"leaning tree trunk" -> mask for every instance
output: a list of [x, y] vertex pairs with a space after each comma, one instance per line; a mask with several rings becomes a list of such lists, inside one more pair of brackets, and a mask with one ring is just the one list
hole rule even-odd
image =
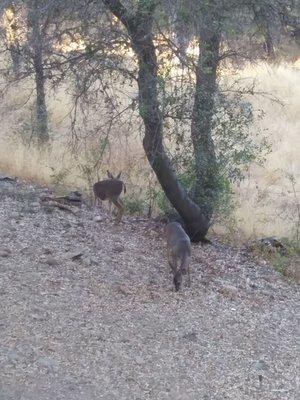
[[186, 191], [180, 184], [172, 168], [163, 146], [163, 130], [162, 117], [159, 105], [157, 89], [157, 61], [153, 39], [152, 30], [153, 10], [149, 2], [140, 2], [140, 6], [136, 15], [130, 17], [123, 5], [117, 0], [103, 0], [115, 16], [117, 16], [127, 29], [131, 37], [132, 45], [138, 59], [139, 69], [138, 77], [139, 97], [139, 110], [145, 126], [145, 135], [143, 141], [143, 146], [149, 162], [170, 202], [182, 218], [185, 224], [185, 227], [192, 241], [198, 242], [204, 239], [209, 227], [209, 221], [203, 214], [201, 210], [189, 197]]
[[37, 0], [29, 1], [28, 18], [28, 26], [30, 29], [30, 38], [29, 42], [32, 49], [32, 57], [35, 76], [36, 100], [36, 130], [38, 142], [42, 144], [49, 140], [48, 123], [48, 119], [46, 103], [45, 88], [45, 77], [43, 63], [43, 40], [41, 32], [39, 6]]
[[191, 136], [193, 145], [196, 175], [196, 183], [193, 189], [193, 195], [194, 201], [198, 204], [201, 209], [203, 214], [210, 220], [212, 216], [215, 201], [217, 193], [217, 167], [214, 143], [212, 136], [212, 119], [214, 112], [214, 100], [217, 88], [216, 83], [216, 73], [219, 60], [220, 34], [217, 27], [213, 27], [217, 24], [213, 20], [209, 25], [207, 20], [205, 24], [200, 30], [199, 47], [199, 54], [196, 72], [196, 79], [194, 103], [192, 115]]

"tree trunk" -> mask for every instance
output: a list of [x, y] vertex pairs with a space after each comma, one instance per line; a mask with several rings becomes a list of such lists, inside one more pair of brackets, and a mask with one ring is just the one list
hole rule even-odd
[[198, 242], [204, 239], [209, 227], [209, 222], [200, 209], [189, 197], [186, 191], [180, 184], [172, 168], [163, 146], [163, 132], [162, 117], [159, 105], [157, 89], [157, 59], [153, 42], [152, 27], [153, 11], [146, 2], [141, 2], [141, 7], [135, 16], [131, 18], [127, 15], [127, 11], [118, 0], [102, 0], [110, 9], [123, 23], [131, 36], [132, 46], [138, 58], [139, 70], [138, 77], [139, 99], [139, 111], [144, 123], [145, 129], [145, 135], [143, 141], [143, 146], [149, 162], [159, 181], [167, 197], [184, 221], [186, 230], [192, 241]]
[[267, 55], [268, 61], [275, 61], [276, 57], [276, 48], [279, 42], [282, 26], [280, 16], [281, 11], [276, 4], [270, 4], [264, 4], [259, 7], [254, 8], [255, 18], [259, 25], [261, 26], [265, 40], [264, 45], [264, 49]]
[[6, 27], [6, 32], [7, 40], [12, 61], [12, 68], [14, 75], [18, 75], [20, 71], [20, 60], [19, 41], [19, 37], [18, 24], [16, 16], [16, 12], [15, 7], [13, 3], [9, 3], [5, 13], [6, 24], [5, 29]]
[[193, 192], [194, 201], [198, 204], [201, 209], [203, 214], [210, 220], [212, 216], [214, 206], [214, 202], [217, 194], [217, 169], [216, 158], [212, 136], [212, 119], [214, 112], [214, 100], [216, 92], [216, 73], [219, 60], [220, 35], [217, 28], [213, 28], [214, 24], [212, 20], [212, 23], [200, 29], [199, 48], [199, 54], [196, 73], [195, 95], [192, 115], [191, 136], [193, 145], [196, 174], [196, 183]]
[[31, 29], [29, 42], [32, 49], [32, 57], [35, 74], [36, 96], [36, 132], [39, 143], [42, 144], [49, 140], [48, 125], [48, 119], [46, 103], [45, 88], [45, 79], [43, 63], [43, 42], [40, 25], [40, 17], [38, 1], [34, 0], [29, 2], [28, 17], [28, 27]]

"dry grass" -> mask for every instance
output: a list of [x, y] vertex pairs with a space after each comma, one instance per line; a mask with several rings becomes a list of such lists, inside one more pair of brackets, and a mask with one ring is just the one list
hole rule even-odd
[[[296, 198], [299, 188], [300, 160], [299, 162], [300, 144], [299, 132], [300, 128], [300, 69], [298, 63], [275, 66], [259, 65], [246, 68], [239, 73], [246, 80], [256, 78], [256, 88], [262, 91], [272, 93], [284, 103], [284, 107], [261, 96], [250, 98], [255, 108], [264, 109], [265, 115], [252, 129], [266, 130], [274, 150], [268, 157], [264, 168], [252, 166], [246, 179], [237, 189], [237, 199], [240, 205], [236, 212], [239, 227], [248, 236], [276, 234], [280, 236], [289, 236], [294, 235], [296, 208], [300, 200]], [[30, 89], [30, 83], [27, 88], [23, 87], [11, 90], [0, 107], [1, 122], [0, 141], [0, 169], [10, 174], [50, 185], [60, 183], [71, 187], [88, 188], [86, 169], [93, 167], [98, 157], [97, 138], [83, 144], [80, 156], [74, 157], [70, 151], [66, 135], [69, 125], [70, 100], [64, 88], [54, 95], [49, 96], [48, 103], [51, 119], [51, 128], [53, 140], [51, 148], [41, 153], [32, 147], [28, 148], [18, 141], [12, 139], [12, 133], [23, 129], [23, 124], [28, 118], [28, 113], [21, 107], [27, 100]], [[152, 177], [142, 149], [140, 137], [134, 133], [123, 132], [121, 125], [112, 133], [108, 150], [96, 169], [91, 172], [91, 179], [97, 179], [97, 173], [100, 177], [108, 167], [114, 171], [123, 170], [130, 190], [138, 195]], [[291, 185], [290, 175], [295, 178], [294, 189]]]
[[[240, 204], [237, 215], [240, 220], [240, 226], [250, 235], [270, 235], [275, 234], [289, 237], [293, 232], [295, 219], [300, 200], [300, 138], [299, 134], [300, 128], [300, 69], [295, 65], [283, 65], [271, 67], [267, 65], [259, 65], [261, 66], [248, 68], [241, 72], [243, 77], [255, 77], [258, 90], [271, 93], [277, 97], [283, 102], [283, 106], [267, 100], [259, 95], [252, 102], [255, 108], [263, 109], [265, 113], [264, 117], [253, 129], [267, 130], [268, 138], [272, 145], [272, 153], [268, 156], [264, 167], [253, 166], [250, 170], [247, 178], [238, 189], [238, 197]], [[291, 180], [295, 179], [295, 194]]]

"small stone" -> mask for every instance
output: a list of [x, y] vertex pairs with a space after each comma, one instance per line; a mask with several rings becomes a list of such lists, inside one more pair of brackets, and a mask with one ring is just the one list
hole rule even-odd
[[47, 247], [43, 247], [43, 253], [46, 254], [52, 254], [52, 250], [51, 249]]
[[2, 229], [5, 229], [11, 232], [15, 232], [17, 229], [16, 227], [10, 224], [6, 224], [2, 226]]
[[103, 217], [99, 216], [95, 216], [94, 218], [94, 222], [99, 222], [103, 221]]
[[40, 203], [38, 202], [33, 202], [29, 205], [34, 208], [39, 208], [40, 207]]
[[24, 213], [29, 214], [34, 214], [38, 212], [38, 211], [37, 207], [33, 207], [32, 206], [28, 207], [24, 207], [22, 210]]
[[92, 265], [98, 265], [99, 264], [97, 259], [96, 258], [91, 256], [90, 258], [91, 264]]
[[85, 253], [84, 249], [80, 249], [76, 251], [71, 254], [70, 257], [73, 261], [80, 259], [84, 254]]
[[93, 265], [92, 264], [92, 261], [90, 257], [84, 257], [82, 260], [84, 265], [89, 266]]
[[47, 264], [50, 266], [57, 266], [59, 265], [59, 261], [52, 256], [50, 255], [46, 257], [45, 262]]
[[22, 218], [22, 214], [18, 212], [13, 211], [15, 212], [11, 212], [10, 217], [13, 219], [17, 219]]
[[263, 360], [258, 360], [255, 364], [255, 366], [256, 370], [261, 371], [265, 371], [269, 369], [269, 367], [267, 363]]
[[53, 368], [57, 368], [58, 366], [57, 362], [54, 360], [47, 357], [40, 357], [38, 361], [42, 366], [53, 369]]
[[72, 225], [69, 221], [65, 221], [63, 224], [63, 228], [68, 229], [72, 227]]
[[118, 253], [124, 252], [125, 249], [124, 246], [120, 246], [122, 245], [118, 246], [117, 246], [112, 249], [113, 252]]
[[197, 332], [191, 331], [193, 332], [189, 332], [183, 335], [183, 338], [193, 342], [196, 342], [197, 340]]
[[3, 258], [7, 258], [11, 255], [11, 251], [8, 249], [0, 249], [0, 257]]
[[22, 248], [21, 247], [20, 252], [22, 255], [28, 253], [30, 248], [29, 246], [26, 246]]

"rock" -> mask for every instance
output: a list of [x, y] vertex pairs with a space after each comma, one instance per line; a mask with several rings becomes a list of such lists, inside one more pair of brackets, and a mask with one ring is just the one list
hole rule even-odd
[[17, 229], [16, 227], [10, 224], [6, 224], [2, 226], [2, 229], [5, 229], [11, 232], [15, 232]]
[[118, 253], [124, 252], [125, 249], [124, 246], [120, 245], [121, 246], [117, 246], [112, 249], [113, 252]]
[[63, 228], [66, 229], [68, 229], [72, 227], [72, 225], [69, 221], [65, 221], [63, 224]]
[[43, 211], [48, 214], [52, 214], [54, 211], [54, 207], [53, 207], [49, 205], [45, 204], [44, 206], [43, 204]]
[[30, 207], [36, 208], [35, 207], [39, 208], [40, 207], [40, 203], [36, 201], [34, 203], [33, 201], [30, 205]]
[[28, 206], [30, 207], [23, 207], [22, 211], [27, 214], [34, 214], [38, 212], [38, 208], [36, 207]]
[[222, 285], [218, 290], [219, 293], [230, 300], [234, 300], [239, 294], [239, 292], [237, 288], [231, 285], [227, 284], [222, 284]]
[[98, 261], [95, 257], [91, 256], [86, 256], [82, 258], [82, 261], [85, 266], [99, 265]]
[[52, 250], [51, 249], [47, 247], [43, 247], [42, 249], [44, 254], [49, 254], [47, 255], [52, 254]]
[[14, 361], [13, 362], [18, 360], [19, 358], [19, 357], [16, 351], [11, 350], [7, 352], [7, 357], [10, 361]]
[[3, 182], [7, 182], [14, 183], [18, 180], [17, 179], [16, 177], [13, 178], [8, 176], [2, 175], [0, 175], [0, 181]]
[[189, 332], [183, 335], [183, 338], [193, 342], [197, 342], [198, 337], [197, 336], [197, 332], [193, 331], [191, 332]]
[[82, 260], [84, 265], [89, 266], [93, 265], [92, 264], [92, 261], [90, 257], [84, 257]]
[[56, 369], [58, 367], [58, 363], [54, 360], [50, 358], [46, 357], [40, 357], [38, 360], [39, 364], [40, 364], [45, 367], [53, 369]]
[[259, 361], [255, 362], [254, 366], [256, 370], [261, 371], [267, 371], [269, 368], [268, 364], [263, 360], [257, 360]]
[[287, 251], [286, 247], [280, 240], [275, 237], [262, 237], [264, 238], [257, 239], [257, 244], [258, 242], [260, 246], [264, 246], [271, 251], [278, 251], [281, 255], [285, 255]]
[[94, 257], [89, 258], [91, 259], [92, 265], [99, 265], [99, 264], [98, 260]]
[[76, 191], [72, 191], [72, 192], [65, 196], [66, 201], [67, 200], [74, 205], [76, 205], [80, 206], [83, 200], [82, 199], [82, 194], [80, 192]]
[[23, 217], [23, 215], [21, 213], [13, 211], [12, 213], [11, 211], [10, 218], [18, 220], [19, 219]]
[[11, 255], [11, 251], [8, 249], [0, 249], [0, 258], [7, 258]]
[[103, 221], [103, 217], [101, 216], [95, 216], [94, 218], [94, 222], [99, 222]]
[[70, 257], [72, 261], [78, 260], [85, 254], [85, 250], [84, 249], [80, 249], [76, 251], [72, 253], [71, 253]]
[[30, 247], [28, 246], [26, 246], [20, 249], [20, 253], [23, 255], [29, 252], [30, 251]]
[[58, 266], [60, 264], [59, 261], [52, 256], [50, 255], [48, 255], [45, 259], [45, 261], [44, 261], [47, 265], [52, 266]]

